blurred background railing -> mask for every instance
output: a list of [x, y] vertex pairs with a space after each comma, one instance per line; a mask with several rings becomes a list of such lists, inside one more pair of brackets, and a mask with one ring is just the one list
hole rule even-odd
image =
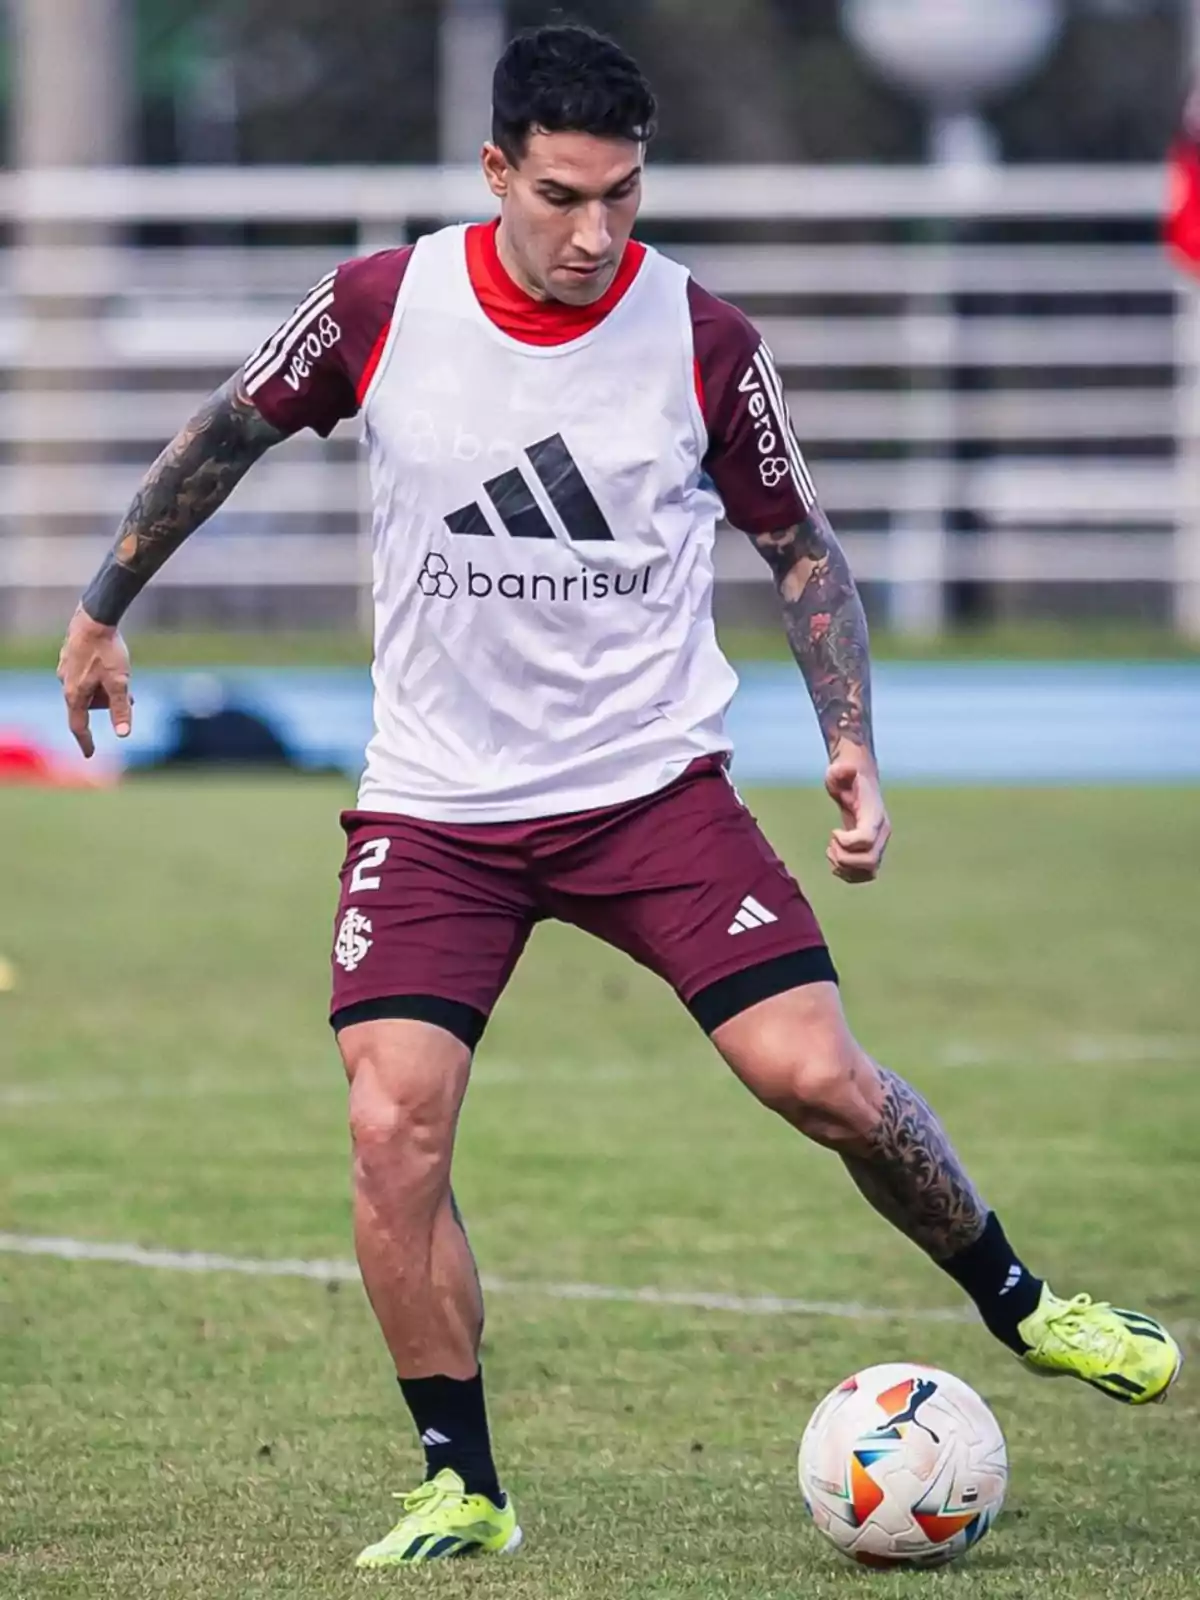
[[[759, 322], [784, 371], [793, 415], [824, 500], [848, 544], [874, 620], [913, 638], [1013, 621], [1144, 623], [1143, 635], [1200, 634], [1200, 259], [1182, 271], [1161, 248], [1168, 161], [1191, 62], [1200, 58], [1200, 0], [739, 0], [575, 1], [573, 15], [616, 32], [643, 60], [662, 98], [641, 230]], [[543, 0], [339, 0], [0, 0], [0, 145], [0, 636], [56, 634], [155, 451], [334, 262], [488, 210], [476, 155], [487, 132], [491, 66], [508, 31], [546, 18]], [[305, 436], [272, 453], [139, 601], [133, 624], [162, 630], [351, 628], [366, 619], [367, 509], [353, 426], [324, 443]], [[775, 615], [768, 578], [744, 540], [723, 529], [718, 550], [718, 620], [757, 623]]]
[[[1154, 236], [1164, 197], [1159, 168], [804, 168], [653, 169], [641, 228], [757, 321], [784, 372], [794, 420], [825, 502], [881, 615], [896, 629], [929, 633], [954, 619], [1116, 611], [1200, 631], [1200, 486], [1180, 471], [1197, 378], [1191, 291], [1171, 269]], [[0, 178], [0, 570], [10, 627], [35, 632], [60, 620], [65, 596], [85, 582], [147, 463], [207, 392], [233, 370], [336, 259], [413, 238], [444, 219], [487, 214], [488, 195], [470, 168], [27, 171]], [[351, 425], [325, 443], [308, 436], [289, 442], [258, 467], [210, 529], [169, 564], [144, 602], [147, 618], [164, 623], [339, 624], [361, 615], [369, 571], [365, 492]], [[724, 531], [717, 560], [726, 609], [753, 615], [767, 574], [744, 539]]]

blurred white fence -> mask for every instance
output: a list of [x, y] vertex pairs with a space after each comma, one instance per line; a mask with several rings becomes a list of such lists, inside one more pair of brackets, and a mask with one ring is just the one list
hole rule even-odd
[[[648, 176], [644, 224], [712, 290], [741, 303], [759, 324], [785, 373], [794, 419], [823, 498], [863, 579], [885, 585], [894, 622], [914, 630], [939, 627], [950, 583], [1008, 586], [1010, 594], [1070, 585], [1140, 585], [1169, 596], [1179, 625], [1200, 633], [1200, 333], [1192, 295], [1154, 242], [1164, 185], [1159, 170], [1020, 168], [958, 174], [927, 169], [657, 168]], [[202, 396], [236, 367], [335, 259], [399, 241], [438, 220], [489, 214], [489, 198], [476, 171], [324, 168], [0, 174], [0, 585], [11, 626], [38, 626], [87, 580], [148, 462]], [[285, 590], [303, 618], [327, 617], [336, 596], [352, 614], [368, 578], [362, 476], [350, 426], [326, 445], [305, 436], [272, 453], [248, 478], [209, 534], [199, 536], [160, 574], [155, 590], [209, 590], [215, 616], [247, 591]], [[722, 580], [765, 580], [766, 570], [742, 538], [724, 532], [717, 556]], [[338, 228], [342, 245], [282, 245], [280, 236]], [[228, 244], [233, 228], [274, 242]]]

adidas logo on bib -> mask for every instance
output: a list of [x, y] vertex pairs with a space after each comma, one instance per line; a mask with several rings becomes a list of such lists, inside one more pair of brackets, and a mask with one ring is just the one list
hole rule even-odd
[[730, 935], [736, 935], [778, 922], [778, 918], [752, 896], [747, 896], [743, 900], [733, 921], [727, 930]]
[[[555, 434], [525, 448], [522, 462], [528, 464], [572, 541], [613, 541], [614, 535], [561, 434]], [[519, 465], [483, 483], [482, 489], [496, 516], [514, 539], [555, 539], [555, 532]], [[444, 522], [451, 533], [458, 536], [495, 537], [481, 502], [475, 501], [446, 515]]]

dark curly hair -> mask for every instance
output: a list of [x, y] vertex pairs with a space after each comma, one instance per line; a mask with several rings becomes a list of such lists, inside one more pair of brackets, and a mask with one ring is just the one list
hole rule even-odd
[[493, 82], [493, 141], [513, 164], [520, 163], [531, 130], [584, 132], [600, 137], [647, 141], [653, 135], [657, 110], [656, 98], [636, 62], [613, 41], [583, 25], [551, 24], [523, 31], [511, 40], [496, 66]]

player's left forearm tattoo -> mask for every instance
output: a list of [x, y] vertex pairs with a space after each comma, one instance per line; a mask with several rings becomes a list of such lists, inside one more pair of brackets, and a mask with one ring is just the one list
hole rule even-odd
[[787, 529], [753, 536], [753, 541], [770, 566], [783, 602], [785, 627], [791, 648], [804, 676], [830, 755], [844, 740], [873, 752], [869, 647], [866, 617], [844, 552], [821, 508], [814, 505], [804, 521]]
[[239, 375], [230, 379], [206, 401], [149, 469], [118, 531], [115, 545], [81, 599], [82, 608], [96, 621], [115, 627], [132, 601], [163, 564], [226, 499], [253, 463], [286, 436], [267, 421], [242, 391]]
[[929, 1106], [913, 1088], [889, 1070], [879, 1068], [885, 1092], [877, 1123], [868, 1138], [868, 1154], [842, 1157], [852, 1178], [871, 1206], [937, 1261], [943, 1261], [974, 1243], [983, 1232], [989, 1211], [965, 1172], [943, 1128]]

